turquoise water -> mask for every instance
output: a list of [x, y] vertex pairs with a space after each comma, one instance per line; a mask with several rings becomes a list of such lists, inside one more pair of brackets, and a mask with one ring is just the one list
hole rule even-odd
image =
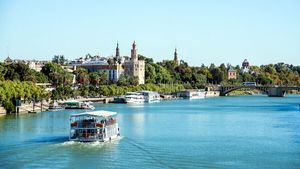
[[58, 112], [45, 112], [38, 114], [31, 114], [15, 116], [11, 116], [0, 118], [0, 168], [131, 168], [135, 169], [146, 168], [249, 168], [300, 168], [300, 113], [299, 109], [300, 95], [289, 95], [284, 98], [271, 98], [259, 95], [255, 96], [221, 97], [198, 100], [178, 100], [134, 106], [119, 104], [97, 104], [95, 108], [119, 112], [118, 119], [122, 138], [110, 143], [77, 143], [68, 141], [68, 119], [70, 114], [82, 112], [81, 110], [69, 110]]

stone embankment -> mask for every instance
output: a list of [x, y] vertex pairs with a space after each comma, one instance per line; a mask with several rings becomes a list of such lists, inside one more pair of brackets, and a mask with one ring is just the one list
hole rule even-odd
[[20, 114], [29, 113], [36, 113], [44, 111], [47, 111], [49, 108], [49, 102], [43, 101], [42, 103], [40, 102], [26, 102], [22, 104], [18, 107], [19, 111]]

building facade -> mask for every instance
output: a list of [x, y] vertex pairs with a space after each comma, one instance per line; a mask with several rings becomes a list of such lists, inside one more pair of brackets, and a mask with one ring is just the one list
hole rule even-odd
[[138, 60], [137, 50], [135, 41], [132, 46], [131, 53], [131, 57], [129, 58], [125, 56], [123, 58], [120, 54], [119, 44], [117, 43], [116, 51], [115, 56], [108, 58], [98, 56], [94, 56], [88, 55], [84, 58], [80, 58], [73, 62], [72, 65], [74, 70], [75, 70], [79, 67], [85, 68], [91, 72], [103, 72], [107, 74], [109, 80], [114, 82], [118, 81], [121, 75], [124, 74], [128, 76], [135, 77], [139, 78], [138, 79], [138, 84], [144, 84], [145, 82], [145, 64], [144, 60]]
[[136, 77], [138, 78], [138, 84], [144, 84], [145, 82], [145, 61], [143, 60], [139, 60], [137, 55], [137, 51], [136, 44], [135, 41], [132, 45], [131, 54], [130, 60], [126, 60], [124, 63], [124, 67], [125, 71], [124, 70], [125, 75]]
[[236, 69], [235, 71], [231, 65], [228, 71], [228, 80], [231, 79], [236, 79], [237, 75]]
[[93, 72], [106, 73], [108, 77], [108, 80], [115, 82], [118, 81], [119, 78], [121, 74], [123, 74], [124, 71], [121, 65], [110, 65], [106, 62], [94, 61], [90, 61], [80, 64], [74, 64], [73, 66], [75, 71], [78, 68], [84, 68], [91, 72]]

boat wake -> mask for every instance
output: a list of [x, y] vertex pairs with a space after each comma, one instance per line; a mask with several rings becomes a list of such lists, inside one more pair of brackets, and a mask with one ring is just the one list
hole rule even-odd
[[105, 142], [101, 142], [97, 141], [93, 142], [83, 142], [71, 141], [67, 141], [60, 143], [55, 144], [56, 147], [71, 148], [83, 148], [87, 149], [91, 148], [92, 149], [105, 147], [114, 145], [118, 144], [118, 142], [124, 137], [122, 136], [119, 137], [113, 140]]

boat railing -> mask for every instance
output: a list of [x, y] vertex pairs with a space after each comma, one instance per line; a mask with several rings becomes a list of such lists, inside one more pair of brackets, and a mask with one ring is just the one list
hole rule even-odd
[[112, 125], [116, 123], [116, 120], [109, 120], [105, 122], [85, 122], [87, 121], [75, 122], [71, 123], [71, 127], [74, 128], [102, 128], [106, 126]]

